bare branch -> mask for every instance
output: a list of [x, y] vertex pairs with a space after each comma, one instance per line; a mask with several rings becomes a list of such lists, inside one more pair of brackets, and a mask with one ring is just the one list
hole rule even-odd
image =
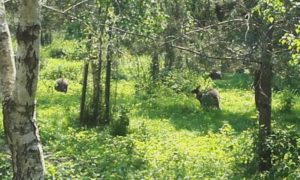
[[46, 4], [42, 4], [41, 6], [48, 9], [60, 14], [70, 17], [73, 19], [78, 19], [78, 18], [72, 15], [68, 14], [67, 14], [63, 11], [57, 9], [53, 7], [45, 5]]
[[160, 45], [162, 45], [170, 43], [175, 41], [183, 37], [183, 36], [187, 36], [187, 35], [202, 31], [206, 31], [214, 27], [226, 24], [233, 22], [246, 22], [246, 20], [244, 19], [234, 19], [226, 21], [225, 21], [210, 25], [207, 26], [202, 28], [198, 28], [188, 32], [181, 36], [175, 38], [168, 41], [162, 42], [164, 43]]
[[[149, 39], [153, 41], [155, 41], [155, 38], [150, 36], [140, 34], [132, 32], [122, 29], [118, 27], [114, 27], [116, 26], [112, 27], [113, 29], [118, 31], [121, 32], [132, 35], [137, 35], [135, 36], [143, 37], [147, 39]], [[105, 26], [105, 24], [100, 24], [103, 25]]]
[[184, 34], [190, 34], [202, 31], [205, 31], [214, 27], [226, 24], [233, 22], [245, 22], [245, 19], [234, 19], [226, 21], [225, 21], [210, 25], [207, 26], [202, 28], [198, 28], [194, 30], [190, 31]]
[[252, 54], [251, 53], [245, 54], [241, 56], [240, 57], [242, 58], [234, 57], [224, 57], [210, 56], [202, 52], [198, 51], [188, 48], [184, 47], [171, 44], [172, 47], [185, 51], [190, 52], [197, 55], [207, 58], [211, 59], [226, 60], [236, 60], [245, 61], [246, 59], [247, 61], [248, 62], [252, 62], [259, 63], [261, 62], [251, 60], [247, 60], [248, 58], [247, 57]]
[[[73, 19], [73, 20], [77, 20], [86, 24], [87, 25], [86, 21], [83, 20], [79, 18], [68, 13], [67, 12], [69, 8], [66, 10], [62, 11], [57, 9], [53, 7], [48, 6], [44, 4], [42, 6], [57, 13], [64, 15]], [[121, 32], [123, 33], [137, 36], [149, 39], [153, 41], [155, 41], [155, 38], [153, 37], [140, 34], [128, 31], [129, 30], [122, 29], [118, 27], [114, 26], [112, 26], [112, 29], [119, 31], [117, 32]], [[99, 25], [104, 26], [109, 26], [109, 24], [103, 23], [99, 23]], [[79, 4], [83, 4], [81, 3], [88, 1], [86, 0], [87, 1], [83, 1]], [[76, 4], [76, 5], [80, 5], [78, 4], [80, 3]], [[74, 7], [73, 5], [72, 7]]]
[[63, 13], [65, 13], [70, 10], [88, 1], [89, 0], [84, 0], [80, 2], [75, 4], [76, 5], [73, 5], [63, 11]]

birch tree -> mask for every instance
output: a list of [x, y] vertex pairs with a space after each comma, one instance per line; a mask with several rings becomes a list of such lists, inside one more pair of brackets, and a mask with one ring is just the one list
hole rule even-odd
[[18, 48], [15, 60], [11, 43], [11, 39], [8, 27], [5, 18], [5, 13], [4, 2], [1, 0], [0, 11], [0, 48], [1, 52], [0, 65], [0, 72], [3, 100], [4, 127], [7, 141], [11, 152], [13, 169], [13, 179], [44, 179], [44, 163], [41, 143], [37, 126], [36, 121], [35, 109], [36, 107], [35, 101], [38, 77], [39, 63], [40, 33], [40, 2], [37, 0], [23, 0], [19, 1], [19, 20], [17, 30], [17, 42]]

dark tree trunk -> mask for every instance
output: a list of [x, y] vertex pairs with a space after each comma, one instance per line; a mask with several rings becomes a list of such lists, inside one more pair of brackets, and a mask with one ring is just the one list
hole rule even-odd
[[170, 44], [166, 44], [166, 50], [165, 63], [165, 67], [169, 70], [171, 70], [173, 66], [175, 59], [175, 51], [171, 45]]
[[87, 124], [88, 118], [87, 120], [85, 116], [87, 113], [85, 111], [86, 98], [87, 88], [88, 73], [89, 63], [87, 62], [85, 62], [84, 67], [83, 77], [82, 92], [81, 98], [80, 111], [80, 123], [83, 124]]
[[105, 90], [105, 107], [104, 122], [105, 124], [109, 124], [111, 118], [110, 109], [110, 101], [111, 79], [111, 73], [112, 55], [113, 51], [112, 50], [112, 28], [111, 26], [108, 32], [109, 38], [107, 50], [107, 58], [106, 73]]
[[261, 172], [270, 170], [271, 166], [271, 150], [267, 144], [267, 140], [271, 133], [271, 112], [272, 90], [272, 53], [273, 49], [272, 42], [273, 27], [266, 27], [264, 32], [267, 32], [265, 36], [262, 39], [261, 64], [259, 72], [257, 75], [258, 77], [255, 92], [256, 97], [255, 98], [257, 102], [256, 103], [258, 109], [259, 115], [259, 135], [258, 154], [260, 158], [259, 161], [259, 169]]
[[101, 81], [102, 61], [102, 48], [101, 50], [102, 45], [102, 41], [100, 41], [99, 46], [98, 60], [97, 62], [92, 64], [93, 72], [93, 94], [93, 124], [95, 125], [99, 124], [99, 122], [101, 115], [101, 96], [102, 92]]
[[152, 56], [152, 69], [151, 73], [153, 82], [155, 83], [158, 77], [159, 71], [159, 59], [158, 52], [155, 50]]
[[261, 75], [260, 70], [255, 70], [254, 75], [254, 84], [253, 82], [254, 86], [255, 96], [255, 102], [256, 108], [258, 111], [259, 106], [258, 108], [258, 103], [259, 99], [257, 98], [259, 98], [260, 88], [260, 77]]
[[41, 45], [43, 46], [48, 45], [52, 43], [52, 35], [51, 30], [47, 30], [43, 29], [41, 32]]

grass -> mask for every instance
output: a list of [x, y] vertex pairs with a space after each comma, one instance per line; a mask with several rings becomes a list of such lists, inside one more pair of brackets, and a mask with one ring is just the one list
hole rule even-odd
[[[215, 81], [215, 87], [219, 89], [221, 96], [221, 111], [217, 110], [205, 111], [201, 108], [199, 103], [192, 94], [174, 91], [162, 86], [154, 88], [152, 93], [137, 89], [133, 80], [120, 80], [113, 83], [113, 106], [123, 105], [129, 109], [130, 127], [129, 135], [122, 137], [114, 137], [110, 136], [107, 129], [97, 128], [88, 129], [80, 126], [78, 122], [81, 85], [80, 84], [82, 63], [77, 61], [71, 61], [52, 59], [46, 62], [42, 70], [38, 88], [37, 107], [38, 122], [44, 149], [48, 179], [152, 179], [238, 179], [256, 177], [246, 171], [250, 169], [254, 158], [253, 149], [253, 135], [257, 127], [257, 114], [254, 103], [254, 97], [248, 76], [226, 74], [224, 80]], [[279, 127], [283, 128], [287, 125], [294, 125], [299, 130], [300, 105], [298, 96], [296, 105], [292, 111], [288, 113], [278, 111], [279, 104], [277, 95], [275, 93], [273, 104], [273, 118]], [[56, 77], [57, 69], [54, 67], [58, 64], [67, 72], [71, 90], [66, 94], [53, 91], [53, 86]], [[0, 148], [0, 176], [4, 179], [10, 179], [9, 155]], [[4, 134], [1, 120], [0, 127], [0, 146], [4, 145]], [[295, 170], [291, 174], [299, 175]]]

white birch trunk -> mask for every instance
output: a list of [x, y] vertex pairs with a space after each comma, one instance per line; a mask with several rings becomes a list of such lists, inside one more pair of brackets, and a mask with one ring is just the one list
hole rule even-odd
[[[1, 75], [2, 79], [4, 100], [3, 102], [4, 126], [7, 139], [12, 155], [13, 173], [14, 179], [44, 179], [44, 163], [41, 143], [36, 123], [35, 108], [35, 101], [37, 85], [39, 65], [39, 50], [40, 44], [39, 40], [40, 30], [40, 21], [39, 17], [40, 11], [40, 5], [38, 0], [21, 0], [19, 3], [19, 21], [17, 31], [17, 37], [18, 49], [14, 68], [14, 61], [11, 46], [6, 46], [6, 49], [10, 54], [7, 59], [1, 59], [7, 66], [1, 67]], [[4, 11], [3, 1], [1, 1], [1, 7]], [[3, 51], [1, 51], [1, 57], [3, 57]], [[2, 72], [2, 67], [6, 71]], [[8, 45], [10, 40], [8, 36]]]
[[15, 70], [14, 56], [13, 51], [10, 34], [7, 22], [6, 23], [4, 2], [1, 0], [0, 7], [0, 89], [1, 97], [11, 98], [12, 97], [12, 93], [14, 90], [14, 84], [16, 75]]

